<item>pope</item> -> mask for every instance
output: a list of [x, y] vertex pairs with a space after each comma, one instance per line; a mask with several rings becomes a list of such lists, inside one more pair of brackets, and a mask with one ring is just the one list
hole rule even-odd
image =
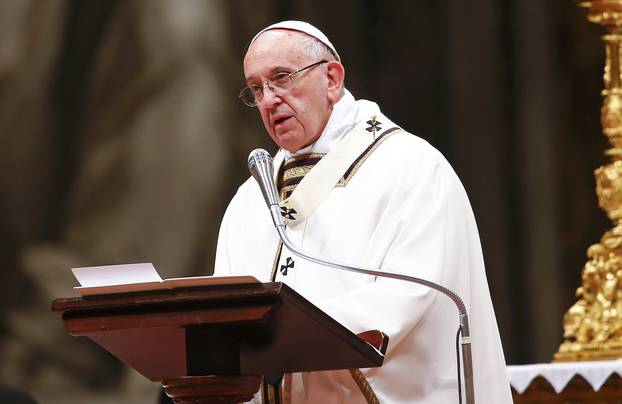
[[[478, 404], [512, 403], [501, 343], [488, 287], [478, 233], [466, 192], [447, 160], [424, 140], [407, 132], [383, 114], [376, 103], [357, 99], [344, 87], [345, 69], [334, 46], [323, 33], [306, 22], [284, 21], [265, 28], [252, 39], [244, 60], [245, 87], [239, 95], [243, 103], [258, 110], [266, 130], [279, 149], [274, 158], [277, 183], [288, 237], [304, 252], [330, 260], [424, 278], [455, 290], [463, 298], [470, 316], [474, 371], [475, 397]], [[385, 362], [381, 368], [361, 369], [361, 374], [372, 392], [364, 394], [348, 370], [286, 374], [278, 387], [283, 403], [367, 403], [441, 404], [458, 402], [455, 339], [457, 320], [456, 308], [448, 298], [429, 288], [400, 281], [338, 271], [298, 259], [279, 240], [257, 183], [251, 178], [242, 184], [227, 208], [220, 230], [214, 275], [253, 275], [260, 280], [284, 282], [356, 334], [377, 328], [390, 336]], [[266, 383], [254, 401], [267, 402]]]

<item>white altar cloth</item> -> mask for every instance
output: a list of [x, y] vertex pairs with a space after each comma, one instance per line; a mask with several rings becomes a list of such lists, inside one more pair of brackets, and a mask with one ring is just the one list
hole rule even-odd
[[582, 362], [550, 363], [507, 366], [508, 374], [511, 386], [515, 389], [518, 394], [522, 394], [528, 387], [535, 377], [541, 376], [551, 384], [556, 393], [560, 393], [575, 375], [581, 375], [592, 387], [594, 391], [598, 391], [606, 381], [608, 377], [615, 373], [622, 377], [622, 359], [617, 360]]

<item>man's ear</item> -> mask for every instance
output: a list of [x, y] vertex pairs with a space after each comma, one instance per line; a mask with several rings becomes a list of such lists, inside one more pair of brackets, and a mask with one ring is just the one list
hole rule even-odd
[[336, 61], [331, 61], [327, 63], [327, 77], [328, 81], [327, 94], [328, 99], [331, 103], [335, 103], [340, 99], [343, 92], [344, 81], [345, 77], [345, 70], [343, 66], [340, 62]]

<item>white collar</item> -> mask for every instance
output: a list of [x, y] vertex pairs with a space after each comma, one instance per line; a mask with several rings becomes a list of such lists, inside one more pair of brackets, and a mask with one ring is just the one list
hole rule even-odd
[[285, 160], [298, 155], [313, 153], [320, 153], [325, 154], [329, 152], [332, 148], [357, 122], [359, 106], [353, 96], [348, 90], [344, 89], [344, 94], [340, 100], [334, 105], [331, 115], [320, 137], [316, 142], [293, 153], [282, 148]]

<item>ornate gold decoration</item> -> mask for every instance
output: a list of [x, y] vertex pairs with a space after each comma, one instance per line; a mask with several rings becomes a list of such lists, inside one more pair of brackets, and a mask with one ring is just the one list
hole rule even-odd
[[613, 221], [614, 227], [603, 235], [600, 242], [589, 247], [587, 252], [588, 260], [582, 271], [582, 284], [577, 290], [576, 294], [579, 299], [566, 313], [563, 320], [565, 341], [560, 345], [558, 352], [554, 356], [554, 361], [600, 360], [622, 358], [622, 78], [620, 69], [622, 54], [622, 0], [594, 0], [580, 3], [581, 7], [589, 8], [588, 20], [606, 27], [608, 33], [602, 37], [605, 44], [606, 56], [604, 75], [603, 106], [601, 110], [601, 121], [604, 133], [613, 147], [604, 152], [613, 162], [595, 169], [596, 191], [600, 207], [607, 212], [608, 217]]

